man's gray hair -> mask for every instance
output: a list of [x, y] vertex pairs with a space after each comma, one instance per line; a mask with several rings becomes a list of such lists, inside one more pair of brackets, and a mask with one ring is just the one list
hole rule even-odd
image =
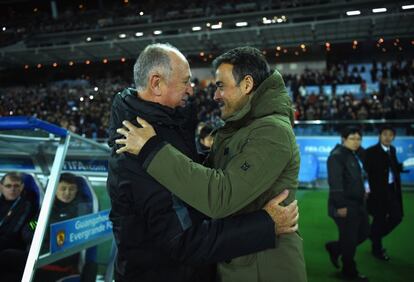
[[147, 46], [140, 54], [134, 66], [134, 78], [135, 86], [138, 92], [142, 92], [146, 89], [149, 77], [153, 72], [157, 72], [165, 76], [168, 81], [172, 70], [169, 54], [171, 51], [179, 53], [181, 52], [175, 47], [168, 43], [156, 43]]

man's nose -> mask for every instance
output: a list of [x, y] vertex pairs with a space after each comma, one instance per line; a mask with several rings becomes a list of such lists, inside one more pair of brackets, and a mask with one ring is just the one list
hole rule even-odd
[[214, 97], [212, 98], [216, 101], [219, 101], [221, 98], [221, 94], [220, 96], [219, 91], [217, 88], [214, 93]]

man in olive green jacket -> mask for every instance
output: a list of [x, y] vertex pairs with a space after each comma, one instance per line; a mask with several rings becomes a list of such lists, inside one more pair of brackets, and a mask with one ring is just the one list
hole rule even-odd
[[[157, 137], [152, 127], [144, 120], [137, 118], [143, 128], [134, 127], [130, 122], [124, 122], [125, 128], [117, 130], [127, 138], [117, 140], [117, 144], [124, 145], [117, 153], [127, 152], [137, 154], [147, 172], [164, 186], [180, 198], [203, 213], [213, 218], [219, 218], [261, 209], [267, 201], [287, 188], [291, 191], [285, 205], [293, 201], [298, 184], [297, 180], [300, 162], [299, 151], [292, 128], [293, 120], [293, 109], [282, 78], [279, 72], [270, 73], [268, 64], [258, 49], [247, 47], [242, 47], [231, 50], [217, 58], [212, 65], [216, 71], [216, 90], [214, 98], [221, 105], [221, 112], [225, 125], [217, 131], [211, 152], [207, 160], [209, 168], [193, 162], [173, 147]], [[302, 240], [297, 233], [280, 236], [277, 248], [223, 262], [218, 265], [219, 281], [249, 282], [260, 281], [302, 282], [307, 280], [303, 251]]]

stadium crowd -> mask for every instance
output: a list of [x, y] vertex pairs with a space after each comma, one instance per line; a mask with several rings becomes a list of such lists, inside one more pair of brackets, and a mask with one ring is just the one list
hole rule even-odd
[[[296, 111], [296, 120], [339, 120], [390, 119], [405, 119], [414, 117], [414, 62], [410, 61], [405, 63], [393, 62], [390, 67], [382, 63], [380, 68], [373, 64], [371, 81], [379, 81], [379, 91], [371, 94], [360, 93], [356, 94], [346, 93], [337, 96], [334, 91], [331, 96], [323, 93], [307, 93], [303, 90], [306, 85], [334, 85], [346, 83], [357, 83], [362, 85], [365, 83], [360, 74], [364, 70], [352, 69], [348, 71], [347, 64], [339, 64], [322, 71], [307, 70], [300, 75], [284, 75], [285, 82], [290, 90]], [[126, 79], [120, 76], [111, 76], [95, 80], [84, 80], [52, 82], [48, 84], [28, 87], [19, 86], [0, 88], [0, 116], [19, 115], [33, 116], [61, 126], [83, 136], [94, 138], [103, 138], [107, 137], [110, 104], [114, 94], [124, 88], [130, 86]], [[214, 99], [215, 85], [211, 83], [204, 87], [202, 83], [194, 78], [194, 98], [197, 105], [198, 119], [216, 126], [220, 121], [220, 111]]]
[[6, 32], [0, 33], [0, 46], [5, 46], [26, 38], [33, 34], [88, 30], [99, 30], [104, 28], [127, 25], [144, 24], [192, 18], [210, 18], [215, 16], [259, 11], [281, 9], [321, 4], [331, 2], [327, 0], [323, 1], [288, 1], [284, 0], [278, 1], [261, 0], [244, 3], [240, 3], [234, 0], [228, 1], [224, 4], [219, 0], [199, 1], [189, 0], [164, 3], [160, 6], [157, 1], [151, 0], [133, 2], [126, 0], [122, 2], [104, 0], [87, 3], [75, 3], [71, 1], [55, 1], [55, 14], [49, 2], [32, 4], [9, 5], [0, 9], [0, 24], [7, 27]]
[[[369, 80], [374, 83], [379, 83], [378, 91], [370, 94], [366, 94], [366, 89], [367, 81], [362, 78], [361, 74], [368, 71], [362, 66], [360, 70], [356, 67], [349, 68], [347, 63], [336, 64], [328, 68], [322, 72], [307, 70], [300, 76], [296, 76], [288, 75], [284, 77], [286, 85], [290, 87], [296, 109], [296, 120], [336, 120], [340, 119], [351, 120], [378, 119], [405, 119], [414, 117], [414, 87], [413, 83], [414, 71], [414, 61], [410, 61], [396, 61], [389, 64], [373, 62], [369, 71], [370, 75]], [[342, 95], [336, 95], [335, 90], [338, 84], [359, 84], [361, 90], [358, 94], [345, 93]], [[305, 88], [308, 85], [319, 86], [319, 93], [306, 93]], [[321, 87], [325, 85], [332, 85], [332, 95], [330, 96], [324, 94]]]

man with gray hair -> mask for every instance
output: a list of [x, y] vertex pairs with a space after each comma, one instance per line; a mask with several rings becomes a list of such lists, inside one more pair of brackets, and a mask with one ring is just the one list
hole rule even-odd
[[118, 147], [114, 141], [122, 136], [115, 131], [122, 126], [122, 121], [128, 120], [137, 126], [136, 115], [145, 118], [154, 128], [160, 138], [169, 142], [194, 161], [198, 162], [194, 134], [197, 121], [193, 117], [195, 113], [189, 99], [193, 94], [189, 64], [181, 52], [169, 44], [153, 44], [146, 47], [141, 53], [134, 66], [134, 77], [136, 89], [126, 89], [116, 95], [113, 101], [111, 112], [109, 144], [112, 148], [109, 164], [109, 170], [107, 186], [112, 205], [110, 217], [118, 250], [115, 272], [115, 281], [214, 281], [215, 276], [213, 263], [275, 247], [278, 234], [293, 232], [297, 230], [298, 212], [296, 202], [286, 207], [278, 205], [287, 197], [288, 192], [283, 193], [267, 203], [263, 209], [242, 215], [216, 220], [212, 220], [183, 202], [154, 179], [141, 168], [139, 157], [129, 154], [116, 154]]

